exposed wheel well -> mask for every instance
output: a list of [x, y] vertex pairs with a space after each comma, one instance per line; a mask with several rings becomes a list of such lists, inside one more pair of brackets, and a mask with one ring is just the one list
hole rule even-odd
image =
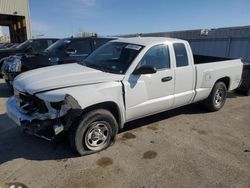
[[94, 110], [99, 109], [105, 109], [111, 112], [114, 116], [117, 121], [117, 122], [120, 128], [121, 124], [121, 116], [119, 108], [116, 103], [112, 102], [104, 102], [102, 103], [96, 104], [88, 107], [83, 110], [83, 113], [87, 113]]
[[228, 77], [224, 77], [216, 81], [216, 83], [221, 82], [222, 82], [226, 85], [227, 89], [228, 90], [229, 90], [230, 82], [230, 78]]

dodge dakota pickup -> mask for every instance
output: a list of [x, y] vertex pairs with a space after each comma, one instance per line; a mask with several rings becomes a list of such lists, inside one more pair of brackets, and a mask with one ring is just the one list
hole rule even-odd
[[221, 58], [215, 58], [203, 56], [194, 56], [187, 41], [168, 38], [140, 38], [114, 39], [96, 50], [82, 62], [68, 65], [61, 65], [37, 69], [19, 75], [14, 82], [14, 96], [9, 99], [6, 104], [9, 117], [31, 134], [40, 136], [50, 139], [54, 139], [63, 134], [67, 134], [73, 149], [81, 155], [90, 154], [104, 149], [114, 143], [117, 132], [128, 122], [133, 120], [192, 103], [200, 102], [210, 111], [217, 111], [221, 109], [226, 101], [227, 91], [236, 89], [241, 81], [243, 65], [240, 59], [229, 60]]

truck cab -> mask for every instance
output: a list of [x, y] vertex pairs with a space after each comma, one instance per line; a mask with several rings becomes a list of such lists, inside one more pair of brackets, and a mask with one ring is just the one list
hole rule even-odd
[[[141, 116], [153, 114], [157, 111], [164, 111], [190, 102], [195, 92], [195, 71], [192, 54], [188, 53], [191, 49], [187, 42], [179, 40], [175, 41], [169, 39], [169, 41], [163, 44], [155, 44], [149, 45], [144, 49], [143, 57], [139, 57], [138, 62], [135, 66], [131, 66], [129, 72], [125, 77], [125, 86], [127, 98], [127, 113], [126, 117], [130, 120], [136, 119], [138, 115]], [[153, 74], [135, 74], [137, 69], [145, 66], [154, 67], [156, 72]], [[136, 97], [140, 95], [140, 98]]]

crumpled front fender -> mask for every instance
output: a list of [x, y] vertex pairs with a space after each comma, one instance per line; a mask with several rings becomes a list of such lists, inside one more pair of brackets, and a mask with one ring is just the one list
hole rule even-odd
[[[121, 82], [114, 81], [112, 82], [102, 83], [86, 85], [82, 86], [65, 88], [49, 91], [46, 91], [42, 93], [37, 93], [36, 95], [39, 99], [52, 103], [60, 102], [65, 101], [62, 103], [66, 103], [68, 104], [62, 108], [66, 109], [64, 108], [75, 110], [73, 111], [78, 111], [83, 110], [91, 106], [107, 102], [111, 102], [116, 104], [119, 109], [119, 112], [121, 116], [121, 120], [120, 124], [123, 125], [125, 121], [125, 106], [123, 98], [123, 93], [122, 86]], [[66, 96], [71, 96], [69, 97]]]

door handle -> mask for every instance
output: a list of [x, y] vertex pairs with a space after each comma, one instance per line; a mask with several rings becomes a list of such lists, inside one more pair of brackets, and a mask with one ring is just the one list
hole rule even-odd
[[167, 76], [169, 77], [165, 77], [161, 79], [162, 82], [166, 82], [172, 80], [172, 76]]

